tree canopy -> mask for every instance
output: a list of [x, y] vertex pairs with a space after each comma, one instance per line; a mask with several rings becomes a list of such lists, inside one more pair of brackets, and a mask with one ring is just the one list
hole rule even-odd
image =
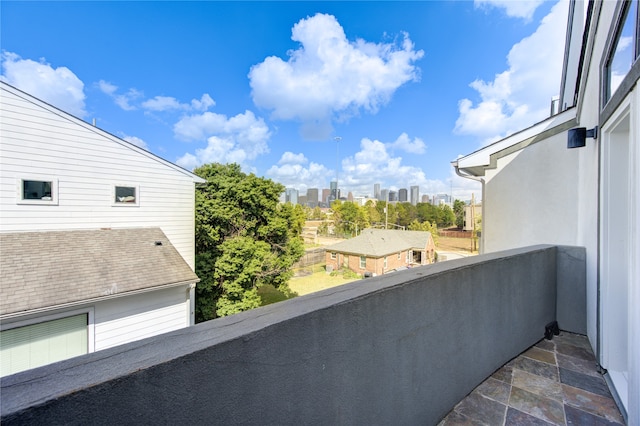
[[300, 236], [305, 219], [305, 213], [301, 206], [279, 203], [279, 197], [285, 187], [270, 180], [243, 173], [238, 164], [223, 165], [214, 163], [195, 168], [194, 173], [208, 181], [196, 188], [196, 272], [201, 280], [196, 289], [196, 320], [202, 321], [258, 307], [261, 301], [257, 290], [263, 284], [271, 284], [280, 291], [289, 292], [287, 283], [292, 274], [291, 266], [304, 254], [303, 242]]

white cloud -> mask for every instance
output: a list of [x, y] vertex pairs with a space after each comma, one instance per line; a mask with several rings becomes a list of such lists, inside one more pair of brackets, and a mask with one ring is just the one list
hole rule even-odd
[[503, 9], [508, 17], [522, 18], [526, 20], [530, 20], [538, 6], [543, 3], [543, 0], [533, 0], [529, 1], [521, 0], [474, 0], [475, 7], [480, 8], [488, 8], [493, 7]]
[[426, 150], [426, 146], [424, 142], [419, 138], [414, 138], [412, 141], [406, 133], [402, 133], [393, 143], [387, 145], [389, 148], [394, 149], [402, 150], [409, 153], [418, 154], [423, 154]]
[[215, 101], [209, 96], [211, 95], [204, 93], [200, 100], [192, 99], [190, 104], [180, 103], [175, 97], [157, 96], [142, 103], [142, 107], [147, 110], [154, 111], [164, 111], [179, 110], [188, 111], [192, 110], [201, 111], [205, 111], [211, 106], [215, 105]]
[[459, 117], [456, 122], [455, 131], [460, 134], [467, 134], [481, 137], [487, 142], [532, 125], [549, 115], [551, 97], [559, 93], [564, 50], [564, 44], [557, 41], [565, 38], [566, 21], [568, 2], [560, 0], [542, 21], [535, 33], [514, 45], [507, 56], [509, 68], [503, 72], [496, 75], [493, 81], [476, 80], [469, 85], [479, 93], [480, 101], [476, 104], [467, 98], [459, 101]]
[[297, 154], [287, 151], [282, 156], [278, 163], [279, 164], [305, 164], [309, 161], [308, 160], [304, 155], [303, 153]]
[[174, 127], [174, 132], [177, 137], [184, 140], [207, 140], [207, 147], [196, 149], [195, 154], [187, 153], [177, 160], [177, 164], [189, 169], [199, 165], [211, 162], [226, 163], [236, 162], [246, 167], [246, 161], [254, 159], [259, 155], [269, 152], [268, 144], [271, 134], [268, 127], [262, 118], [258, 118], [250, 111], [228, 118], [224, 115], [208, 112], [198, 115], [184, 116]]
[[38, 62], [28, 59], [22, 59], [18, 54], [2, 51], [2, 80], [52, 105], [78, 117], [84, 117], [88, 114], [85, 110], [85, 103], [84, 84], [72, 71], [65, 67], [54, 68], [43, 59]]
[[148, 146], [145, 141], [137, 137], [133, 136], [123, 136], [122, 140], [123, 139], [128, 142], [136, 146], [148, 151], [149, 150]]
[[[279, 161], [278, 166], [274, 165], [266, 172], [266, 175], [276, 181], [281, 183], [287, 187], [294, 187], [303, 192], [309, 188], [324, 188], [328, 180], [332, 178], [334, 172], [322, 165], [314, 162], [310, 162], [302, 153], [296, 154], [289, 152], [285, 152]], [[308, 162], [309, 166], [305, 166]]]
[[215, 105], [215, 101], [211, 98], [209, 94], [205, 93], [206, 94], [203, 94], [200, 100], [194, 99], [192, 99], [191, 103], [191, 107], [193, 110], [200, 111], [205, 111], [209, 108]]
[[383, 188], [403, 187], [407, 188], [412, 185], [426, 185], [428, 181], [422, 169], [411, 166], [402, 165], [402, 157], [392, 157], [387, 150], [391, 146], [380, 141], [363, 138], [360, 144], [360, 150], [354, 156], [343, 159], [342, 164], [341, 178], [339, 183], [341, 188], [347, 188], [356, 194], [372, 195], [373, 183], [382, 183]]
[[262, 62], [252, 67], [249, 75], [253, 99], [257, 106], [271, 110], [273, 119], [302, 121], [302, 131], [306, 137], [319, 139], [326, 138], [331, 129], [331, 120], [345, 119], [361, 110], [374, 113], [389, 101], [396, 89], [407, 82], [418, 79], [418, 69], [412, 64], [423, 56], [423, 50], [416, 51], [408, 35], [404, 34], [401, 41], [396, 43], [373, 43], [362, 40], [349, 41], [334, 15], [318, 14], [301, 20], [292, 28], [292, 39], [302, 45], [296, 50], [288, 52], [289, 58], [286, 62], [275, 56], [268, 57]]
[[136, 110], [138, 106], [132, 105], [132, 101], [133, 102], [143, 97], [143, 93], [133, 88], [129, 89], [128, 91], [123, 94], [117, 94], [118, 86], [112, 84], [104, 80], [100, 80], [97, 84], [98, 88], [104, 93], [111, 97], [118, 106], [125, 111], [129, 111]]

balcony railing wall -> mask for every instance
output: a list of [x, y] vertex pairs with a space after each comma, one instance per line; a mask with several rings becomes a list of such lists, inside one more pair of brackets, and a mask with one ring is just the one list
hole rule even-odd
[[435, 424], [460, 400], [491, 373], [543, 337], [545, 324], [558, 319], [562, 329], [585, 333], [585, 252], [579, 247], [536, 246], [441, 263], [363, 280], [185, 329], [5, 377], [1, 385], [2, 424], [370, 424]]

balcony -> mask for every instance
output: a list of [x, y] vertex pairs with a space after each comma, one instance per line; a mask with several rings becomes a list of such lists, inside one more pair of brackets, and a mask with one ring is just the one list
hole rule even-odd
[[560, 328], [572, 333], [586, 334], [585, 255], [584, 248], [557, 246], [535, 246], [430, 265], [360, 281], [162, 335], [86, 355], [3, 378], [1, 386], [2, 424], [356, 424], [437, 424], [475, 388], [512, 359], [542, 340], [547, 323], [558, 321]]

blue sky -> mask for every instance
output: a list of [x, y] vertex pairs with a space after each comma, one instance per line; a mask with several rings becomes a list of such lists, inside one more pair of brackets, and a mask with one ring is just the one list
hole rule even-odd
[[472, 192], [479, 198], [481, 189], [473, 182], [455, 176], [450, 161], [547, 117], [551, 98], [559, 93], [567, 11], [567, 2], [493, 0], [489, 1], [335, 2], [1, 2], [2, 79], [25, 91], [102, 128], [188, 169], [206, 162], [239, 162], [245, 170], [299, 189], [327, 188], [337, 172], [342, 194], [372, 195], [374, 182], [392, 190], [419, 184], [421, 194], [453, 193], [456, 198], [469, 199]]

